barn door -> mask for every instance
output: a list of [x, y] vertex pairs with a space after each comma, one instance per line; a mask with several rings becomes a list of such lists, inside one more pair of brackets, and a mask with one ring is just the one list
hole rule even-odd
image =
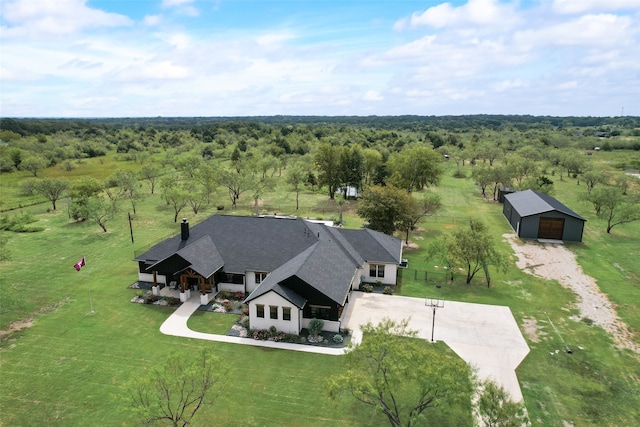
[[541, 217], [539, 223], [538, 238], [551, 239], [558, 240], [562, 240], [565, 218], [549, 218]]

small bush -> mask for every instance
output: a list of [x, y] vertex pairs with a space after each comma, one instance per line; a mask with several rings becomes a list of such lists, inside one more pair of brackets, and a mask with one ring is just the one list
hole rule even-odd
[[272, 326], [269, 327], [269, 332], [273, 335], [277, 334], [277, 332], [278, 332], [276, 327], [272, 325]]
[[346, 335], [344, 336], [349, 336], [351, 333], [350, 329], [348, 328], [343, 328], [342, 330], [342, 334]]
[[221, 291], [217, 294], [217, 298], [222, 299], [228, 299], [231, 295], [232, 294], [228, 291]]
[[243, 303], [241, 310], [242, 314], [246, 315], [247, 317], [249, 314], [249, 309], [248, 305], [244, 304]]
[[270, 332], [266, 329], [261, 329], [253, 332], [253, 339], [258, 340], [268, 340], [271, 336]]
[[335, 334], [332, 339], [334, 343], [338, 344], [343, 342], [344, 340], [343, 336], [340, 334]]
[[241, 326], [245, 328], [249, 328], [249, 317], [247, 316], [242, 316], [238, 322], [240, 325]]
[[324, 325], [324, 321], [319, 319], [318, 319], [313, 318], [309, 323], [309, 331], [310, 335], [319, 335], [322, 330]]
[[242, 292], [234, 292], [232, 296], [234, 297], [232, 298], [239, 300], [243, 300], [245, 296], [246, 295]]
[[391, 295], [393, 294], [393, 290], [390, 286], [386, 286], [383, 291], [383, 294], [387, 295]]
[[364, 292], [369, 293], [373, 292], [373, 286], [369, 284], [364, 284], [359, 288]]

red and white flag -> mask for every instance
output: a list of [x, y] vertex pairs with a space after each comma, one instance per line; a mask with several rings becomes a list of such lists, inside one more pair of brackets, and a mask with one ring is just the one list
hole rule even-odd
[[82, 267], [86, 265], [86, 262], [85, 257], [82, 257], [81, 259], [77, 261], [74, 265], [74, 268], [77, 270], [75, 271], [80, 271]]

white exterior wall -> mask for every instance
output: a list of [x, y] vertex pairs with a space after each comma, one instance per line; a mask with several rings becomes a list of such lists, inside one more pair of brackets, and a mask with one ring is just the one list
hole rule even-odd
[[[385, 264], [385, 278], [372, 277], [369, 275], [370, 271], [370, 264], [365, 262], [363, 269], [362, 276], [364, 282], [374, 283], [378, 281], [382, 282], [383, 284], [394, 285], [396, 284], [397, 272], [397, 264]], [[384, 264], [382, 263], [372, 263], [377, 265]]]
[[222, 282], [217, 284], [218, 288], [218, 291], [242, 292], [244, 293], [245, 291], [244, 284], [241, 284], [223, 283]]
[[[267, 293], [249, 302], [250, 329], [267, 329], [274, 325], [278, 331], [293, 334], [299, 334], [301, 327], [300, 320], [301, 316], [301, 312], [294, 304], [272, 291]], [[283, 314], [282, 307], [291, 307], [291, 320], [287, 321], [283, 319]], [[270, 319], [270, 306], [278, 306], [278, 319]], [[257, 317], [257, 312], [256, 305], [264, 305], [264, 318]]]
[[246, 292], [249, 293], [256, 289], [259, 285], [260, 284], [256, 284], [255, 279], [255, 272], [253, 271], [246, 271], [245, 274]]
[[[138, 279], [140, 281], [150, 282], [153, 283], [153, 274], [151, 273], [145, 273], [139, 272]], [[157, 283], [167, 284], [166, 280], [166, 276], [157, 274], [159, 275], [156, 275]]]
[[[340, 321], [333, 321], [321, 319], [324, 323], [323, 327], [323, 331], [335, 332], [339, 332], [340, 326]], [[309, 322], [314, 319], [302, 318], [302, 328], [307, 328], [308, 330]]]

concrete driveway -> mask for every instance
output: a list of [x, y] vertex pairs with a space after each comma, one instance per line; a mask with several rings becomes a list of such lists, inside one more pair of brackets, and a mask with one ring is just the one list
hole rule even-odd
[[[515, 370], [530, 350], [509, 308], [505, 306], [501, 306], [445, 301], [444, 307], [437, 309], [435, 319], [434, 340], [445, 342], [453, 351], [469, 364], [478, 368], [478, 378], [483, 379], [492, 378], [509, 392], [514, 402], [523, 400]], [[367, 293], [353, 292], [342, 327], [347, 327], [353, 331], [353, 339], [360, 343], [361, 335], [359, 326], [368, 322], [377, 323], [386, 317], [398, 321], [410, 317], [409, 328], [418, 331], [418, 336], [431, 341], [433, 310], [425, 305], [425, 299]]]

